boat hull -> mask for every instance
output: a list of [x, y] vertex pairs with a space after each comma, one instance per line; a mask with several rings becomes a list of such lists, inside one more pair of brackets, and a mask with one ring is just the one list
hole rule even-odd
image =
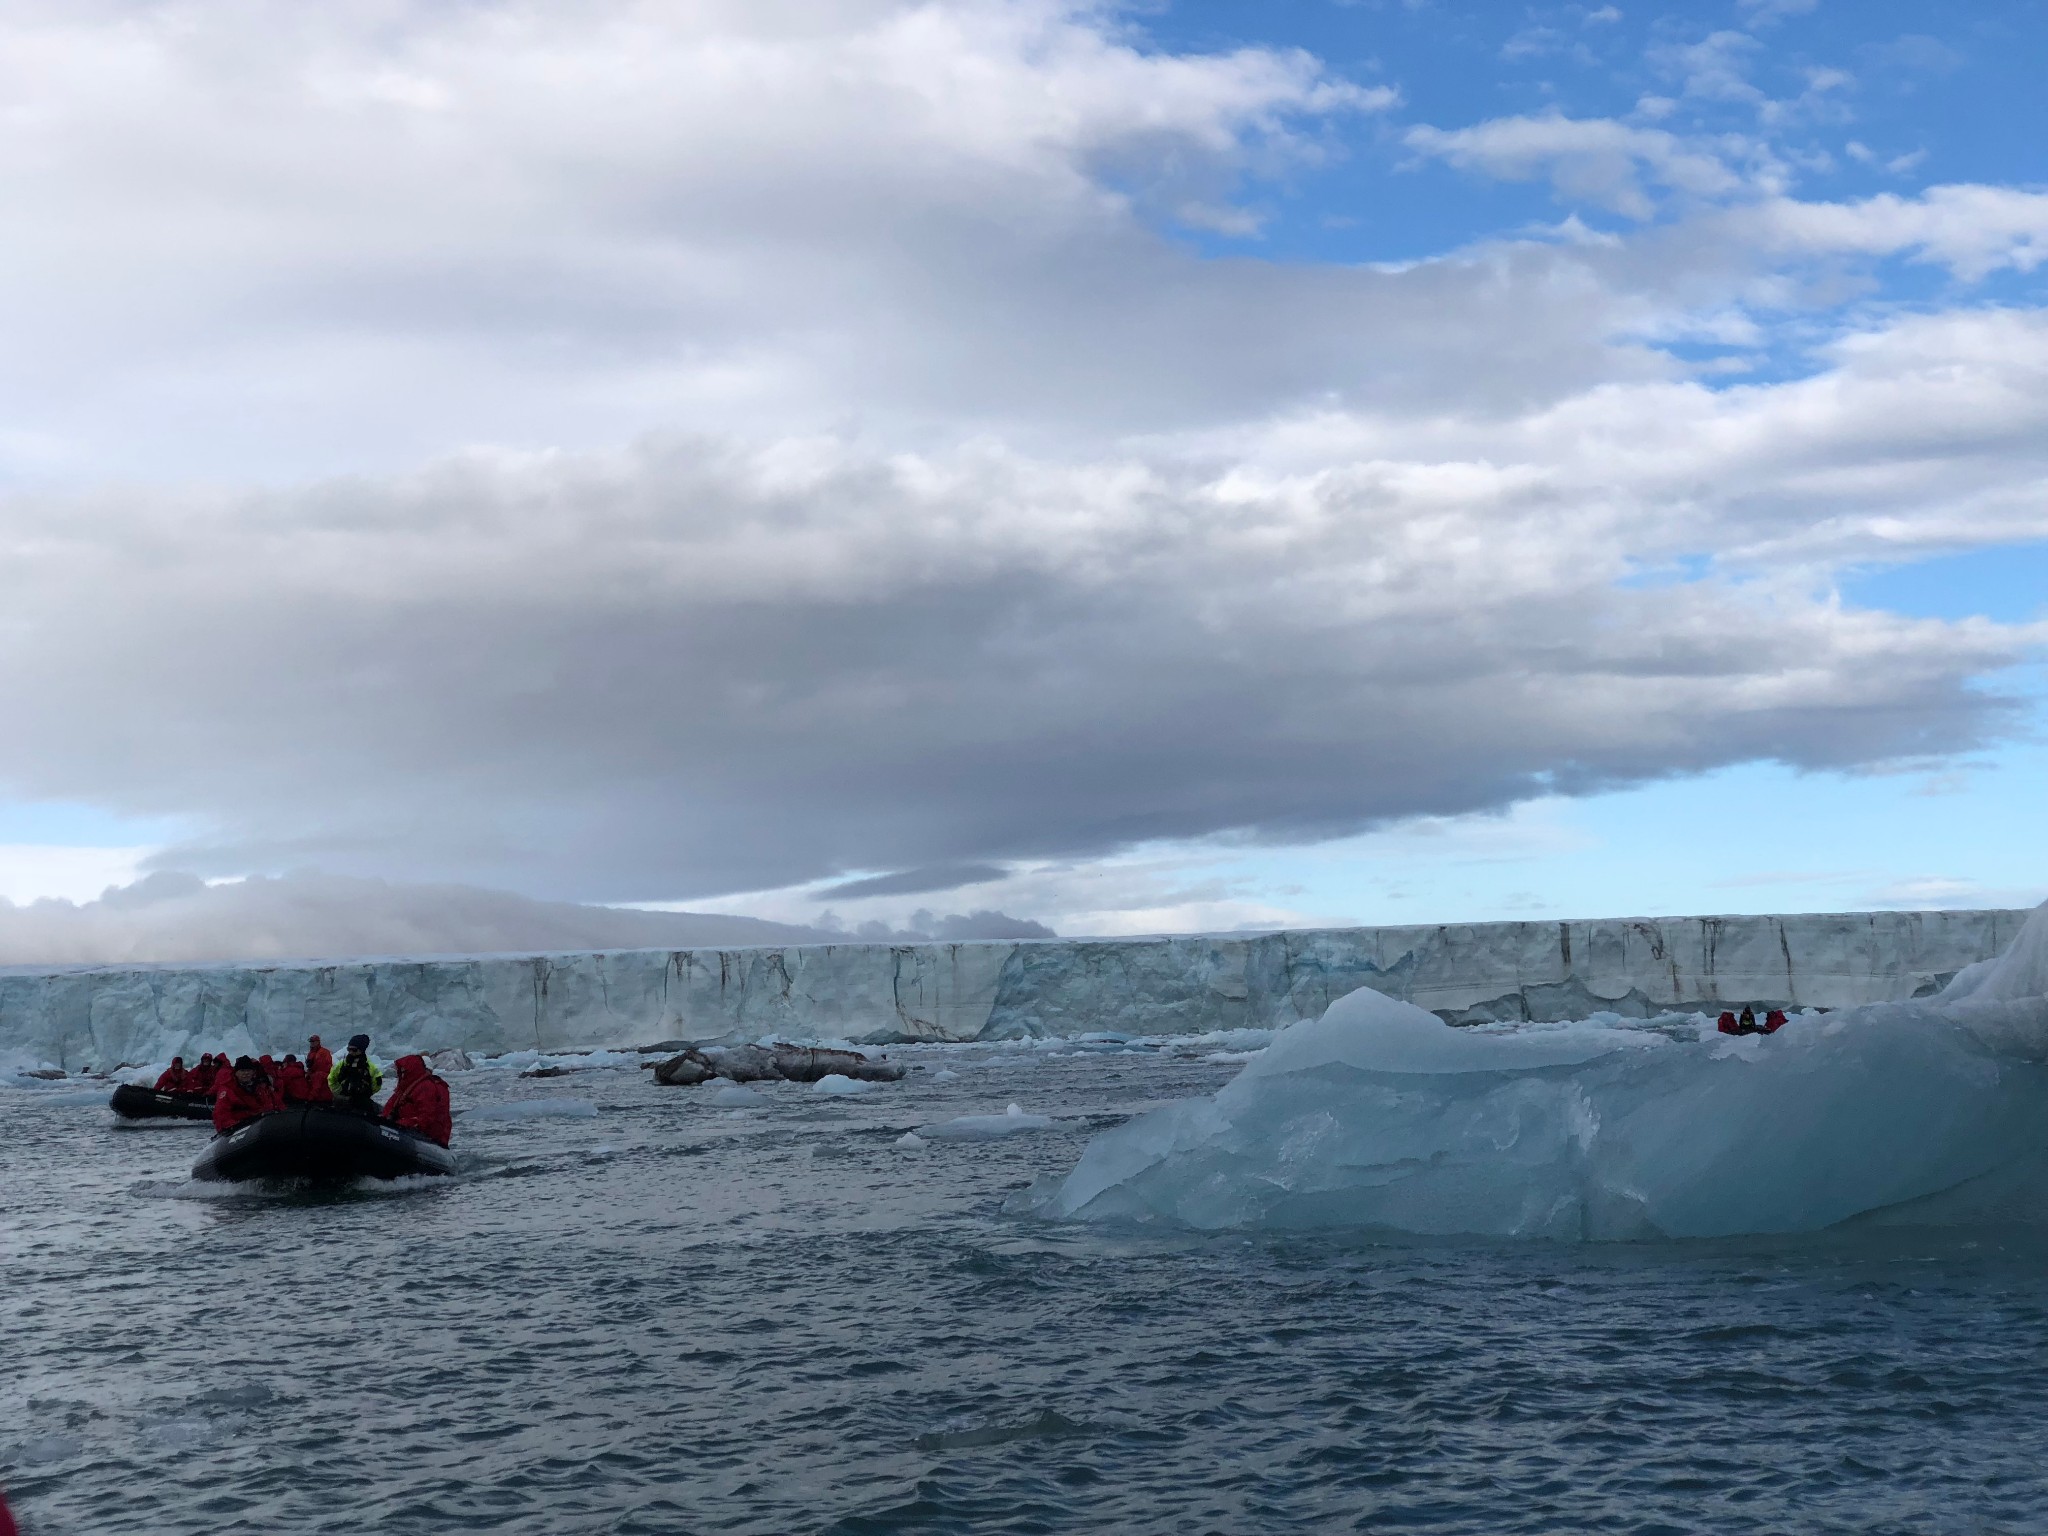
[[260, 1179], [346, 1180], [365, 1177], [385, 1179], [454, 1173], [454, 1154], [432, 1141], [373, 1117], [330, 1107], [295, 1107], [265, 1115], [224, 1136], [216, 1137], [193, 1166], [195, 1180], [239, 1182]]
[[109, 1105], [119, 1117], [132, 1120], [164, 1118], [211, 1122], [212, 1102], [204, 1097], [169, 1093], [138, 1085], [124, 1084], [113, 1090]]

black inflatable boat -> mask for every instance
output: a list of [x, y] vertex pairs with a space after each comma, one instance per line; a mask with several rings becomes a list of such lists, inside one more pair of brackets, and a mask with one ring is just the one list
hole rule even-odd
[[346, 1180], [361, 1177], [388, 1179], [419, 1175], [445, 1175], [455, 1172], [454, 1154], [431, 1140], [373, 1117], [326, 1106], [295, 1107], [265, 1115], [213, 1140], [192, 1168], [193, 1179], [213, 1181], [268, 1179]]
[[109, 1105], [117, 1115], [125, 1119], [176, 1118], [197, 1121], [211, 1121], [213, 1101], [207, 1096], [169, 1093], [138, 1085], [124, 1084], [113, 1090]]

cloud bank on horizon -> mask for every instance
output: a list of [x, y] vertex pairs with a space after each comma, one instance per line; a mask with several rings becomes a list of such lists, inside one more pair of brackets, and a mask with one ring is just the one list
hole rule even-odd
[[[1370, 68], [1278, 40], [1176, 40], [1176, 16], [1054, 0], [282, 4], [0, 4], [0, 75], [13, 108], [0, 166], [11, 222], [0, 313], [15, 343], [0, 373], [0, 537], [10, 596], [0, 634], [0, 791], [170, 826], [157, 865], [223, 875], [317, 864], [338, 874], [496, 885], [575, 900], [678, 902], [801, 886], [860, 900], [1000, 882], [1208, 839], [1291, 845], [1762, 762], [1854, 773], [1990, 747], [2027, 727], [2008, 675], [2048, 638], [2048, 623], [1912, 616], [1843, 597], [1854, 570], [2048, 539], [2048, 191], [2017, 176], [1944, 177], [1907, 144], [1870, 144], [1877, 99], [1966, 67], [2027, 9], [1990, 4], [1945, 40], [1872, 31], [1834, 57], [1795, 34], [1827, 8], [1754, 2], [1645, 19], [1611, 7], [1440, 6], [1444, 36], [1487, 36], [1506, 85], [1449, 119], [1411, 5], [1337, 9]], [[1422, 188], [1437, 220], [1380, 217]]]

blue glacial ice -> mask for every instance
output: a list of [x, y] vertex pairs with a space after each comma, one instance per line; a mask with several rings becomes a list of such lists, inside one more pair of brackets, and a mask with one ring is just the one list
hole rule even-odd
[[1799, 1015], [1774, 1036], [1724, 1037], [1703, 1022], [1688, 1038], [1612, 1020], [1482, 1030], [1450, 1027], [1425, 1010], [1366, 989], [1339, 998], [1320, 1019], [1288, 1027], [1215, 1096], [1169, 1105], [1097, 1137], [1043, 1208], [1055, 1217], [1165, 1221], [1198, 1229], [1352, 1227], [1413, 1233], [1623, 1239], [1817, 1231], [1854, 1219], [1950, 1221], [2047, 1215], [2048, 1124], [2048, 906], [2041, 908], [2002, 958], [1969, 968], [1935, 999]]

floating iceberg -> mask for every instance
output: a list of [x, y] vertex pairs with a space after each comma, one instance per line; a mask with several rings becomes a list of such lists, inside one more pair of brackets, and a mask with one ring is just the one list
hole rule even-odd
[[842, 1074], [828, 1074], [812, 1083], [810, 1092], [833, 1096], [854, 1096], [871, 1091], [873, 1084], [867, 1081], [851, 1078]]
[[959, 1141], [989, 1140], [1050, 1129], [1056, 1122], [1050, 1117], [1028, 1113], [1018, 1103], [1011, 1103], [1003, 1115], [965, 1115], [918, 1129], [923, 1139]]
[[1046, 1205], [1050, 1215], [1168, 1221], [1202, 1229], [1343, 1226], [1425, 1233], [1623, 1239], [1811, 1231], [1912, 1202], [1926, 1219], [1968, 1219], [1974, 1198], [2048, 1189], [2048, 909], [2042, 907], [2002, 958], [1964, 971], [1937, 999], [1799, 1016], [1774, 1036], [1681, 1038], [1606, 1021], [1497, 1030], [1454, 1029], [1421, 1008], [1363, 989], [1334, 1002], [1321, 1019], [1292, 1026], [1215, 1096], [1166, 1107], [1097, 1137]]

